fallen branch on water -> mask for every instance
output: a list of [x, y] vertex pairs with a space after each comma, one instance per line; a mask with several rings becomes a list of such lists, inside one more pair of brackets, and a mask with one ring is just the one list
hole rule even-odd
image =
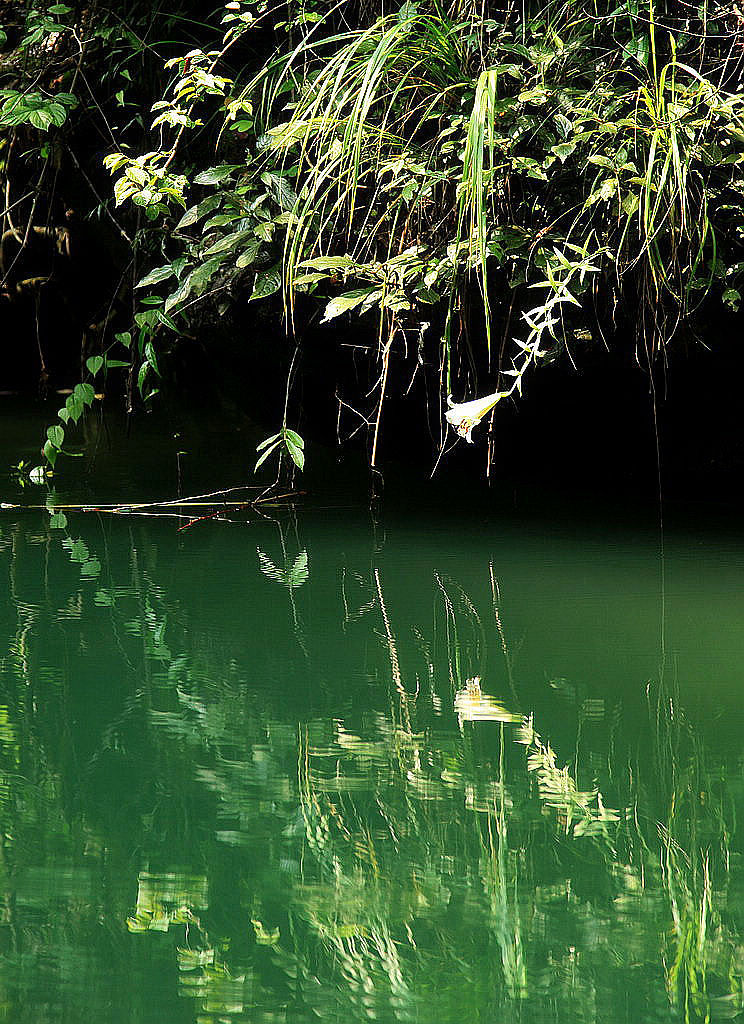
[[244, 486], [202, 494], [158, 501], [92, 504], [86, 503], [56, 503], [51, 508], [45, 504], [24, 504], [0, 502], [0, 510], [23, 510], [68, 511], [119, 514], [140, 513], [149, 510], [171, 508], [193, 509], [204, 508], [221, 510], [226, 509], [268, 507], [275, 504], [289, 502], [305, 493], [300, 491], [283, 493], [278, 495], [259, 495], [253, 498], [245, 499], [226, 498], [229, 494], [261, 489]]

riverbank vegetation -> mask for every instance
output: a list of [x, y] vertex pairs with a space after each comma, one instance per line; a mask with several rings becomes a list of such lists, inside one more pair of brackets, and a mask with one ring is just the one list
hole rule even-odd
[[[270, 345], [283, 334], [287, 382], [277, 389], [274, 429], [257, 454], [257, 464], [278, 458], [304, 468], [303, 407], [295, 383], [307, 364], [334, 382], [327, 399], [338, 404], [338, 435], [362, 432], [372, 466], [380, 463], [386, 398], [406, 396], [405, 417], [428, 424], [434, 457], [509, 400], [519, 400], [541, 362], [580, 361], [591, 348], [628, 348], [652, 379], [678, 338], [693, 339], [719, 306], [736, 312], [741, 300], [744, 128], [741, 88], [743, 17], [737, 5], [566, 0], [522, 4], [436, 0], [390, 4], [317, 0], [274, 4], [239, 0], [210, 11], [186, 1], [166, 12], [150, 5], [1, 5], [4, 47], [0, 57], [0, 164], [4, 201], [0, 262], [5, 316], [25, 315], [35, 325], [41, 381], [46, 383], [60, 308], [71, 340], [67, 361], [83, 371], [47, 435], [43, 454], [52, 466], [98, 391], [124, 396], [129, 408], [156, 400], [161, 389], [177, 387], [179, 353], [199, 347], [202, 360], [230, 360], [230, 347], [209, 348], [219, 331], [233, 331], [233, 348]], [[250, 374], [245, 395], [262, 386]]]

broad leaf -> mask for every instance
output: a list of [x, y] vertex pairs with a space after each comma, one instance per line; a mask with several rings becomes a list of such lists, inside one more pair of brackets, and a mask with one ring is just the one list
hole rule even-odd
[[372, 286], [368, 287], [355, 289], [333, 298], [326, 306], [323, 319], [326, 322], [331, 320], [346, 312], [350, 311], [358, 306], [374, 292], [380, 290]]

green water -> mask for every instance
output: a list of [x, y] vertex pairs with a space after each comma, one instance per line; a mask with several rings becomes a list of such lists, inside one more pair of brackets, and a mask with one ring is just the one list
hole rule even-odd
[[[605, 1022], [734, 1020], [744, 1007], [742, 680], [744, 649], [743, 543], [731, 530], [668, 530], [663, 563], [652, 508], [646, 525], [620, 528], [603, 513], [463, 516], [456, 507], [371, 518], [363, 508], [324, 507], [316, 494], [299, 509], [202, 523], [179, 532], [183, 519], [70, 515], [68, 531], [49, 531], [46, 512], [4, 511], [0, 520], [0, 881], [0, 1019], [15, 1022], [201, 1022]], [[169, 487], [150, 464], [131, 480], [116, 453], [98, 465], [108, 491]], [[92, 487], [75, 468], [66, 498]], [[8, 486], [11, 498], [28, 502], [38, 494]]]

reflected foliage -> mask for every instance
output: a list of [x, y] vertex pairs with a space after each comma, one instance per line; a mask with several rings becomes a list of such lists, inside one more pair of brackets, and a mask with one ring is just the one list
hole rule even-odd
[[551, 651], [543, 647], [544, 678], [522, 667], [520, 625], [510, 623], [508, 583], [479, 551], [467, 588], [432, 562], [415, 574], [362, 533], [341, 553], [322, 531], [308, 537], [291, 524], [265, 523], [259, 539], [234, 526], [228, 543], [205, 531], [185, 551], [175, 534], [118, 520], [79, 541], [102, 562], [96, 577], [78, 574], [55, 533], [22, 521], [2, 527], [0, 558], [8, 581], [0, 671], [1, 949], [0, 1020], [223, 1021], [704, 1021], [734, 1019], [744, 1008], [740, 811], [744, 795], [740, 751], [711, 740], [711, 719], [690, 709], [667, 677], [631, 680], [625, 692], [550, 675]]

